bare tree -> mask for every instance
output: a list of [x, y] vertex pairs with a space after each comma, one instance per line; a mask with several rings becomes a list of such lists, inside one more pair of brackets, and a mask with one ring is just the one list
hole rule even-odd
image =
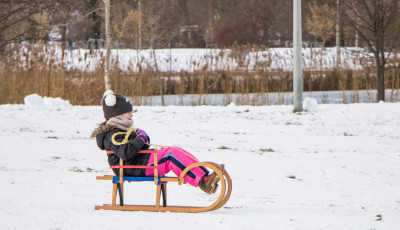
[[[270, 33], [271, 40], [275, 41], [272, 45], [271, 43], [270, 46], [291, 46], [292, 39], [293, 25], [292, 27], [293, 19], [293, 15], [292, 11], [293, 1], [291, 0], [280, 0], [271, 13], [273, 16], [271, 24]], [[304, 12], [306, 8], [305, 5], [305, 1], [301, 1], [303, 5], [302, 8]]]
[[138, 48], [136, 45], [138, 42], [139, 20], [139, 14], [137, 10], [130, 10], [127, 15], [119, 20], [114, 20], [113, 29], [115, 31], [114, 36], [115, 34], [116, 38], [123, 41], [125, 47], [131, 47], [133, 43], [135, 46], [133, 47]]
[[189, 12], [188, 17], [190, 24], [194, 24], [199, 26], [204, 40], [207, 48], [214, 47], [215, 45], [215, 37], [216, 31], [231, 20], [236, 20], [236, 13], [239, 12], [239, 0], [221, 0], [217, 1], [213, 0], [205, 0], [201, 1], [195, 0], [189, 0], [187, 6]]
[[334, 28], [335, 24], [334, 18], [335, 14], [335, 9], [330, 8], [328, 4], [318, 4], [314, 1], [309, 4], [310, 14], [306, 18], [306, 28], [310, 34], [320, 37], [322, 40], [322, 49], [325, 49], [325, 44], [328, 39], [333, 36], [335, 32]]
[[139, 1], [115, 0], [110, 2], [111, 6], [112, 28], [113, 32], [112, 34], [113, 42], [124, 48], [138, 48], [139, 44], [139, 12], [138, 8], [139, 6]]
[[274, 20], [274, 16], [280, 2], [277, 0], [251, 0], [247, 1], [233, 0], [222, 0], [218, 1], [210, 0], [205, 1], [191, 1], [188, 8], [191, 14], [189, 18], [201, 27], [204, 32], [203, 36], [209, 47], [216, 43], [221, 47], [234, 44], [266, 44], [270, 43], [275, 35], [271, 30]]
[[385, 76], [385, 67], [392, 52], [396, 48], [400, 46], [400, 21], [399, 0], [342, 0], [339, 6], [342, 22], [354, 31], [365, 44], [367, 51], [373, 54], [375, 60], [377, 79], [377, 101], [385, 101], [385, 88], [384, 84]]
[[254, 21], [259, 29], [256, 35], [256, 44], [261, 44], [268, 45], [274, 38], [275, 33], [271, 33], [272, 25], [274, 21], [275, 14], [274, 13], [278, 8], [278, 4], [283, 4], [278, 0], [250, 0], [248, 1], [240, 1], [239, 7], [241, 14], [246, 16], [250, 16]]
[[161, 101], [161, 105], [164, 106], [165, 106], [164, 95], [164, 87], [160, 72], [158, 66], [157, 57], [154, 49], [152, 49], [152, 51], [151, 55], [154, 61], [154, 65], [152, 69], [152, 76], [159, 88], [159, 90]]
[[104, 29], [101, 28], [102, 23], [102, 12], [103, 8], [100, 0], [84, 0], [80, 1], [70, 0], [55, 0], [51, 1], [45, 0], [0, 0], [0, 49], [4, 48], [7, 44], [25, 41], [45, 41], [56, 38], [49, 36], [53, 29], [57, 33], [61, 36], [60, 40], [64, 46], [66, 44], [72, 45], [76, 42], [81, 42], [82, 45], [86, 43], [89, 38], [94, 38], [99, 39], [101, 34], [104, 34]]
[[16, 0], [12, 1], [0, 0], [0, 49], [10, 43], [26, 40], [39, 39], [43, 38], [46, 35], [41, 32], [48, 29], [48, 13], [53, 5], [52, 1], [38, 0], [24, 1], [26, 0]]

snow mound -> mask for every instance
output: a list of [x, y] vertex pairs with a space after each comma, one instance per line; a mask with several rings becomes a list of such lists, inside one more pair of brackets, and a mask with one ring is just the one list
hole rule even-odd
[[24, 98], [24, 103], [26, 106], [33, 107], [42, 107], [54, 109], [68, 108], [72, 107], [72, 106], [69, 101], [65, 100], [62, 100], [60, 97], [56, 98], [42, 97], [36, 94], [32, 94], [27, 96]]
[[303, 101], [303, 108], [305, 111], [312, 112], [316, 112], [318, 109], [318, 105], [317, 100], [312, 98], [306, 97]]
[[43, 99], [43, 98], [36, 94], [32, 94], [27, 96], [24, 98], [24, 104], [30, 107], [42, 107], [44, 106]]

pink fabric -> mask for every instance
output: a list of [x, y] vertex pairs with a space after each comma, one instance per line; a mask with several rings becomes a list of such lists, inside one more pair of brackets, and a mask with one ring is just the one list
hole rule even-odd
[[[172, 170], [175, 174], [179, 177], [182, 171], [188, 166], [194, 163], [199, 162], [195, 157], [186, 151], [178, 147], [170, 147], [157, 150], [158, 160], [158, 175], [162, 176], [166, 174]], [[202, 177], [206, 174], [206, 170], [199, 167], [195, 167], [188, 172], [184, 177], [185, 181], [193, 186], [197, 187]], [[145, 174], [147, 176], [154, 176], [154, 169], [146, 169]], [[153, 165], [154, 161], [154, 156], [155, 155], [151, 154], [147, 165]]]

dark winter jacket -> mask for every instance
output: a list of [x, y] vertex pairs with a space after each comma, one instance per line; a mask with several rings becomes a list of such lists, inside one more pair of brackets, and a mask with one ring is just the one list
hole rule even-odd
[[[129, 141], [128, 143], [120, 145], [114, 145], [111, 140], [113, 134], [119, 132], [126, 132], [126, 131], [104, 123], [99, 125], [99, 127], [93, 131], [91, 137], [96, 137], [96, 141], [98, 146], [101, 150], [112, 151], [113, 153], [107, 154], [108, 158], [108, 162], [110, 166], [118, 165], [121, 157], [124, 161], [124, 165], [146, 165], [148, 161], [150, 154], [142, 153], [137, 153], [138, 151], [143, 150], [147, 150], [150, 146], [146, 144], [141, 139], [137, 137], [135, 132], [132, 132], [128, 139]], [[124, 169], [124, 176], [145, 176], [145, 169]], [[115, 139], [116, 141], [120, 142], [124, 139], [125, 135], [117, 135]], [[119, 176], [119, 169], [113, 169], [115, 175]]]

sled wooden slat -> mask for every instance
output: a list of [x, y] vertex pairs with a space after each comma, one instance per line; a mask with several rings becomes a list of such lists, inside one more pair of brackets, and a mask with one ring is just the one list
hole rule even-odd
[[[216, 210], [222, 207], [227, 202], [230, 197], [232, 189], [232, 181], [227, 171], [221, 172], [218, 168], [216, 163], [210, 162], [199, 162], [191, 165], [181, 172], [180, 177], [158, 177], [157, 166], [157, 162], [155, 162], [154, 171], [154, 177], [128, 177], [124, 176], [123, 168], [120, 166], [120, 176], [105, 175], [96, 177], [96, 180], [111, 180], [113, 184], [112, 199], [111, 205], [109, 204], [105, 204], [101, 206], [95, 206], [95, 210], [110, 210], [133, 211], [142, 211], [165, 212], [167, 211], [172, 212], [186, 212], [190, 213]], [[193, 168], [201, 166], [212, 169], [220, 178], [220, 193], [216, 201], [211, 204], [211, 205], [203, 207], [185, 206], [166, 206], [166, 186], [168, 182], [176, 182], [180, 185], [186, 183], [183, 177]], [[156, 186], [156, 201], [154, 205], [123, 205], [123, 183], [126, 182], [153, 182]], [[153, 150], [148, 150], [143, 153], [151, 153], [155, 155], [153, 159], [157, 159], [157, 149]], [[117, 204], [116, 197], [117, 197], [118, 189], [120, 189], [120, 204]], [[162, 196], [163, 200], [163, 204], [161, 207], [160, 202]], [[119, 165], [123, 166], [122, 160]]]
[[106, 204], [102, 205], [104, 206], [95, 206], [96, 211], [97, 210], [110, 210], [131, 211], [141, 211], [162, 212], [181, 212], [194, 213], [199, 212], [212, 211], [207, 207], [184, 206], [175, 206], [159, 207], [148, 205], [131, 205], [117, 206], [113, 206]]
[[113, 176], [111, 175], [105, 175], [103, 176], [96, 176], [96, 180], [112, 180], [113, 178]]

